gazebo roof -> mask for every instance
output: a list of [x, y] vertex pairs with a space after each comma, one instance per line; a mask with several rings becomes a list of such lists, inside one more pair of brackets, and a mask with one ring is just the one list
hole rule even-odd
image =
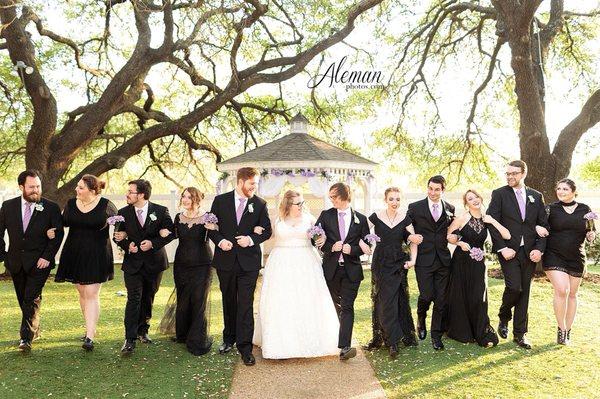
[[219, 163], [217, 166], [225, 166], [225, 167], [242, 164], [255, 164], [263, 165], [271, 163], [274, 164], [280, 162], [290, 162], [296, 164], [299, 162], [304, 162], [308, 164], [323, 163], [322, 166], [334, 162], [341, 167], [352, 164], [367, 169], [372, 169], [377, 163], [330, 144], [307, 134], [291, 133], [280, 138], [235, 157]]

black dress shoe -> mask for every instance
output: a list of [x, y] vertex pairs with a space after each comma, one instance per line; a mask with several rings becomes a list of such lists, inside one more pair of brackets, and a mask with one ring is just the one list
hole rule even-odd
[[124, 355], [131, 355], [133, 352], [135, 348], [135, 341], [133, 340], [126, 339], [122, 348], [121, 349], [121, 353]]
[[18, 347], [19, 351], [24, 352], [30, 352], [32, 348], [32, 345], [30, 341], [24, 339], [20, 339]]
[[225, 343], [225, 342], [221, 344], [218, 349], [220, 355], [221, 354], [225, 354], [230, 352], [233, 348], [233, 344], [227, 343]]
[[513, 340], [519, 346], [525, 349], [531, 349], [531, 344], [525, 335], [520, 335], [522, 336], [515, 336]]
[[90, 338], [86, 337], [82, 345], [82, 348], [87, 351], [92, 351], [94, 347], [94, 342]]
[[145, 344], [152, 344], [153, 341], [152, 340], [149, 336], [148, 333], [143, 333], [145, 334], [138, 335], [138, 339], [141, 340], [139, 341]]
[[401, 340], [401, 341], [405, 347], [418, 346], [418, 343], [416, 337], [413, 332], [413, 334], [411, 335], [405, 335]]
[[341, 349], [340, 354], [340, 360], [347, 360], [356, 356], [357, 353], [355, 348], [351, 347], [345, 347]]
[[366, 345], [364, 345], [362, 346], [363, 350], [372, 351], [380, 348], [383, 346], [383, 342], [378, 340], [372, 340]]
[[432, 338], [432, 345], [433, 349], [437, 351], [445, 349], [442, 341], [441, 338]]
[[506, 339], [508, 336], [508, 324], [505, 322], [500, 321], [498, 325], [498, 334], [501, 338]]
[[174, 336], [170, 338], [171, 341], [175, 343], [184, 343], [186, 342], [186, 338], [179, 338], [175, 336]]
[[398, 355], [399, 354], [398, 345], [396, 344], [389, 346], [389, 354], [391, 359], [395, 359]]
[[424, 340], [426, 338], [427, 334], [425, 319], [426, 318], [420, 318], [419, 316], [417, 323], [417, 331], [418, 337], [420, 340]]
[[252, 366], [256, 364], [256, 360], [252, 353], [246, 355], [242, 355], [242, 359], [243, 363], [247, 366]]

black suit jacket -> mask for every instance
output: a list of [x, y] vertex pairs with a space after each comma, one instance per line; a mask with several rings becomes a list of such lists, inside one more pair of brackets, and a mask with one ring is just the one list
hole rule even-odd
[[[26, 231], [23, 232], [21, 197], [17, 197], [3, 202], [0, 212], [0, 261], [3, 261], [7, 270], [14, 274], [23, 269], [28, 272], [36, 266], [39, 258], [43, 258], [50, 262], [50, 269], [55, 266], [55, 256], [60, 247], [64, 235], [62, 218], [59, 205], [43, 197], [38, 204], [42, 206], [43, 210], [32, 209], [32, 215]], [[51, 228], [56, 228], [54, 240], [48, 239], [46, 231]], [[9, 239], [9, 248], [7, 252], [4, 237], [6, 231], [8, 231]]]
[[[213, 266], [218, 269], [227, 270], [233, 270], [236, 259], [244, 271], [260, 270], [262, 254], [260, 244], [271, 237], [272, 229], [267, 207], [266, 201], [256, 196], [249, 198], [239, 224], [237, 224], [235, 199], [234, 190], [215, 197], [210, 212], [216, 215], [218, 219], [218, 230], [209, 230], [209, 236], [215, 246], [215, 251], [213, 259]], [[235, 237], [240, 235], [249, 236], [252, 240], [254, 245], [243, 248], [238, 245]], [[233, 248], [229, 251], [223, 251], [218, 245], [223, 238], [233, 243]], [[256, 225], [264, 228], [263, 233], [259, 235], [253, 232]]]
[[435, 222], [429, 208], [428, 199], [425, 199], [409, 204], [407, 215], [411, 218], [415, 233], [423, 236], [423, 241], [418, 247], [418, 252], [416, 262], [416, 267], [425, 267], [430, 266], [434, 263], [436, 254], [445, 266], [450, 266], [451, 256], [448, 248], [447, 235], [447, 229], [452, 222], [455, 216], [455, 210], [454, 206], [442, 200], [442, 212], [437, 222]]
[[[169, 265], [167, 255], [164, 246], [174, 239], [174, 226], [168, 210], [165, 206], [149, 202], [148, 207], [148, 213], [143, 227], [139, 224], [134, 205], [129, 205], [119, 210], [118, 214], [124, 217], [125, 221], [119, 225], [119, 231], [125, 231], [128, 237], [116, 244], [125, 251], [122, 267], [123, 271], [131, 274], [136, 273], [143, 269], [150, 273], [158, 273], [167, 269]], [[140, 249], [140, 243], [145, 240], [150, 240], [152, 243], [152, 248], [145, 252]], [[138, 248], [138, 253], [129, 253], [129, 245], [133, 241]], [[168, 229], [172, 233], [164, 238], [160, 236], [159, 231], [164, 228]]]
[[541, 193], [526, 186], [526, 209], [525, 220], [522, 220], [516, 196], [512, 187], [507, 185], [493, 191], [490, 203], [487, 212], [490, 215], [510, 231], [512, 237], [508, 240], [504, 240], [496, 229], [490, 229], [493, 245], [493, 251], [496, 252], [505, 247], [518, 251], [522, 237], [524, 242], [524, 248], [527, 254], [533, 249], [537, 249], [544, 253], [546, 242], [546, 238], [538, 237], [534, 227], [538, 225], [549, 228], [543, 197]]
[[[351, 220], [348, 233], [343, 243], [351, 245], [351, 250], [350, 254], [343, 254], [344, 264], [349, 280], [353, 282], [359, 282], [364, 278], [360, 258], [363, 252], [359, 245], [359, 241], [369, 234], [369, 226], [365, 216], [351, 208]], [[326, 241], [321, 249], [323, 253], [323, 267], [326, 280], [331, 280], [335, 274], [341, 252], [332, 252], [332, 248], [336, 241], [340, 241], [339, 225], [338, 218], [338, 212], [336, 208], [330, 208], [330, 209], [322, 211], [316, 223], [324, 229], [326, 237]]]

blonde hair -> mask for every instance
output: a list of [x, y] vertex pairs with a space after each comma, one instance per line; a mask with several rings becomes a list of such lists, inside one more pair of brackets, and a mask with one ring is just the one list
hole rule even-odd
[[463, 195], [463, 204], [466, 208], [467, 206], [467, 196], [469, 193], [473, 193], [476, 197], [480, 199], [483, 204], [483, 198], [476, 190], [472, 189], [468, 189]]
[[388, 200], [387, 199], [388, 194], [392, 192], [396, 192], [400, 194], [400, 195], [402, 194], [400, 189], [398, 187], [392, 186], [386, 189], [384, 193], [384, 200]]
[[290, 214], [290, 210], [295, 198], [302, 196], [300, 192], [293, 190], [287, 190], [284, 195], [279, 206], [279, 217], [282, 219], [286, 217]]

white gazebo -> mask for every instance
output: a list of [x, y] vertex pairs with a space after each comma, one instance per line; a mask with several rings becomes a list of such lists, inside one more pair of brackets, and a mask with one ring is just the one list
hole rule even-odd
[[271, 209], [275, 208], [284, 189], [294, 187], [301, 190], [311, 211], [317, 211], [331, 206], [328, 196], [328, 189], [334, 182], [346, 182], [351, 186], [353, 193], [353, 207], [368, 215], [372, 211], [371, 197], [376, 187], [373, 173], [376, 163], [309, 135], [308, 130], [309, 121], [299, 112], [290, 122], [290, 133], [278, 139], [235, 157], [217, 164], [217, 169], [223, 173], [221, 178], [217, 183], [217, 193], [232, 190], [236, 183], [235, 175], [238, 169], [244, 167], [254, 167], [261, 171], [261, 177], [258, 194], [269, 202]]

